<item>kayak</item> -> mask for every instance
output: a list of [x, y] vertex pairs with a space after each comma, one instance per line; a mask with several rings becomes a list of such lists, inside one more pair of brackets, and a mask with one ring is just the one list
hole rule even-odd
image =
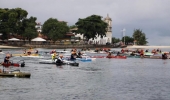
[[8, 71], [0, 72], [0, 77], [13, 77], [26, 78], [30, 78], [31, 74], [30, 73], [22, 72], [18, 71], [20, 70], [16, 70], [12, 71]]
[[62, 64], [60, 63], [56, 63], [56, 61], [57, 59], [53, 60], [43, 60], [38, 63], [43, 64], [55, 64], [59, 66], [59, 65], [66, 65], [79, 66], [79, 63], [78, 63], [74, 61], [63, 60], [63, 63]]
[[12, 62], [8, 63], [1, 63], [2, 66], [7, 67], [13, 66], [14, 67], [25, 67], [25, 63], [24, 60], [20, 60], [19, 62], [15, 63]]
[[128, 57], [124, 56], [106, 56], [106, 58], [111, 58], [122, 59], [126, 59]]
[[90, 58], [106, 58], [106, 56], [90, 56]]
[[39, 58], [43, 58], [45, 57], [38, 55], [40, 54], [33, 54], [29, 55], [25, 54], [12, 54], [12, 56], [17, 57], [28, 57]]

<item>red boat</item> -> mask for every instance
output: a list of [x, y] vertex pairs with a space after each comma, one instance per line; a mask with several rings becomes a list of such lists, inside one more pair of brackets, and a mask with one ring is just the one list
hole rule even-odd
[[122, 59], [126, 59], [128, 57], [124, 56], [106, 56], [106, 58], [111, 58]]
[[15, 63], [12, 62], [8, 63], [1, 63], [2, 66], [7, 67], [13, 66], [14, 67], [24, 67], [25, 65], [25, 64], [24, 60], [20, 60], [19, 62]]
[[3, 66], [6, 67], [12, 66], [17, 67], [21, 66], [17, 63], [2, 63]]

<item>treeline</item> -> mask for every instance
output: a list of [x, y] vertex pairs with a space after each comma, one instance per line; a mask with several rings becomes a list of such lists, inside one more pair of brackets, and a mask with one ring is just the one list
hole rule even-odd
[[[66, 33], [72, 28], [77, 28], [77, 30], [71, 30], [76, 34], [81, 34], [84, 36], [84, 40], [88, 41], [88, 40], [92, 38], [93, 40], [97, 36], [103, 37], [106, 36], [107, 28], [108, 24], [103, 21], [101, 16], [97, 15], [92, 15], [83, 19], [79, 18], [77, 22], [72, 26], [68, 26], [66, 22], [62, 21], [59, 21], [55, 18], [50, 18], [46, 20], [42, 26], [42, 34], [48, 37], [49, 40], [57, 41], [58, 40], [64, 38]], [[25, 41], [25, 39], [30, 40], [38, 36], [36, 27], [35, 27], [37, 23], [36, 22], [37, 18], [32, 16], [29, 18], [27, 18], [28, 13], [26, 10], [19, 8], [10, 9], [6, 8], [0, 8], [0, 33], [2, 34], [1, 39], [4, 40], [9, 38], [9, 36], [14, 35], [21, 36]], [[132, 38], [127, 36], [125, 38], [126, 41], [129, 42], [133, 42], [133, 40], [137, 40], [137, 43], [142, 45], [147, 43], [145, 35], [140, 29], [134, 31], [133, 36]], [[113, 42], [117, 41], [116, 40], [116, 38], [114, 39], [113, 37]], [[121, 40], [124, 41], [124, 39]]]
[[132, 36], [133, 37], [127, 36], [122, 37], [122, 39], [117, 38], [113, 37], [112, 40], [113, 43], [117, 43], [121, 41], [124, 43], [125, 43], [125, 45], [129, 44], [130, 43], [134, 43], [134, 41], [135, 41], [137, 45], [145, 45], [149, 42], [145, 40], [147, 40], [147, 39], [145, 35], [145, 33], [141, 32], [143, 31], [139, 29], [135, 29]]

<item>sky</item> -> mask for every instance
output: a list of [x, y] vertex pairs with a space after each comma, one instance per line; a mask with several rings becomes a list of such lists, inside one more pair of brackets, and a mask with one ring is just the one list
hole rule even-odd
[[85, 18], [92, 15], [99, 15], [105, 18], [108, 14], [109, 16], [112, 20], [112, 31], [113, 37], [120, 38], [122, 38], [122, 29], [126, 29], [125, 34], [127, 36], [133, 37], [132, 36], [135, 29], [140, 29], [146, 35], [148, 43], [148, 45], [170, 45], [170, 8], [169, 3], [170, 5], [170, 0], [0, 0], [0, 8], [10, 8], [8, 9], [17, 8], [21, 8], [27, 11], [28, 13], [28, 19], [31, 15], [32, 16], [37, 18], [37, 22], [41, 22], [42, 24], [47, 20], [50, 18], [55, 18], [61, 21], [67, 21], [69, 26], [73, 25], [77, 22], [79, 18]]

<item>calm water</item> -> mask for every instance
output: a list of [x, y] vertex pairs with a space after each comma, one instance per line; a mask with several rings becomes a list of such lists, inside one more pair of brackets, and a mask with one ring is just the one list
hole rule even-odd
[[[15, 57], [10, 60], [17, 61], [21, 59], [25, 59], [26, 67], [19, 69], [22, 71], [31, 72], [31, 79], [19, 78], [0, 78], [0, 100], [170, 100], [170, 60], [152, 59], [129, 58], [127, 59], [113, 59], [99, 58], [92, 62], [80, 62], [79, 67], [72, 67], [68, 65], [60, 67], [56, 67], [55, 65], [40, 64], [38, 63], [39, 59], [35, 58], [28, 58], [28, 59], [20, 57]], [[9, 50], [7, 49], [3, 52], [9, 52], [14, 53], [21, 50]], [[0, 61], [3, 61], [3, 55], [0, 55], [1, 58]], [[48, 48], [43, 51], [48, 51]]]

